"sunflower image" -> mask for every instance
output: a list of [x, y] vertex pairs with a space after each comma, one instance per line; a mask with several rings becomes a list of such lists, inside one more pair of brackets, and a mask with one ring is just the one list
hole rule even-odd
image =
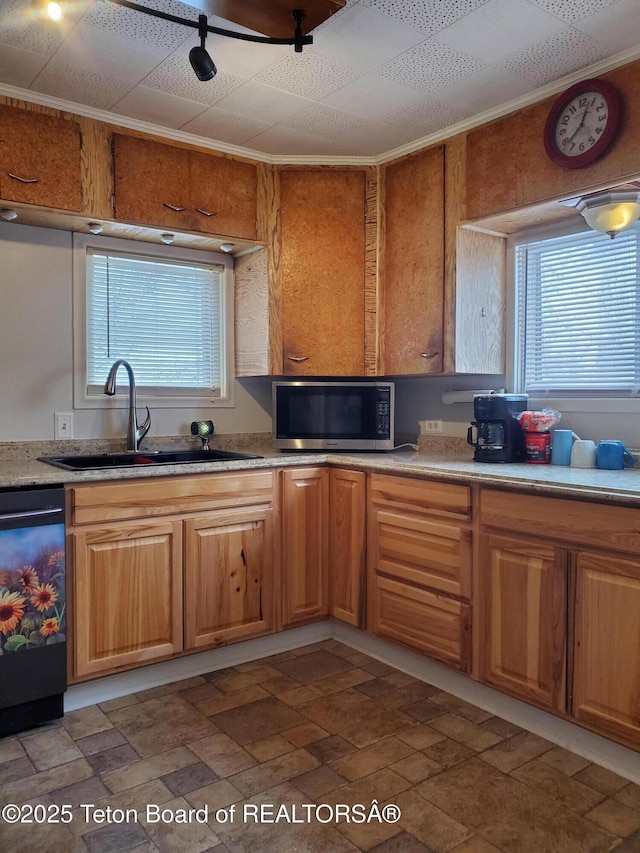
[[32, 605], [41, 612], [43, 612], [53, 606], [53, 604], [58, 600], [58, 594], [51, 584], [39, 584], [34, 590], [30, 598]]
[[39, 583], [39, 579], [37, 573], [33, 567], [26, 565], [20, 570], [20, 583], [25, 593], [29, 594], [33, 592]]
[[26, 602], [24, 597], [16, 592], [7, 592], [0, 595], [0, 631], [5, 635], [16, 628], [18, 622], [22, 619]]
[[40, 634], [45, 637], [48, 637], [58, 632], [59, 628], [58, 619], [55, 617], [51, 617], [43, 620], [42, 625], [40, 629]]
[[49, 557], [48, 564], [49, 566], [58, 565], [64, 560], [65, 554], [64, 550], [52, 553]]

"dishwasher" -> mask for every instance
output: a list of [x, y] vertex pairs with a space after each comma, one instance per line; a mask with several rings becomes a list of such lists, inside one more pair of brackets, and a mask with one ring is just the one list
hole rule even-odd
[[63, 713], [63, 695], [66, 688], [66, 632], [65, 531], [64, 488], [29, 488], [0, 491], [0, 738], [60, 717]]

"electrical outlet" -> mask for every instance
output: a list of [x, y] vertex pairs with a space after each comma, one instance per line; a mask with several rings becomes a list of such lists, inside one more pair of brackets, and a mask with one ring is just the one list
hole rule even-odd
[[70, 413], [54, 413], [54, 439], [69, 439], [73, 438], [73, 415]]
[[424, 420], [419, 422], [421, 434], [441, 434], [443, 429], [442, 420]]

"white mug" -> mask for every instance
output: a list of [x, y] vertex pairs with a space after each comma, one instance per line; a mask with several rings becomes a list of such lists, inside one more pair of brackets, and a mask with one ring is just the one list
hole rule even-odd
[[578, 439], [573, 444], [571, 455], [571, 467], [584, 468], [596, 468], [596, 446], [594, 441]]

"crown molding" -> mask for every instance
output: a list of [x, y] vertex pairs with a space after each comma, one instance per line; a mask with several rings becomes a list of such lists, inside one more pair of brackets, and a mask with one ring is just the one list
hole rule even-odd
[[524, 108], [559, 93], [572, 84], [589, 77], [607, 72], [640, 59], [640, 46], [636, 46], [576, 72], [566, 75], [560, 79], [498, 106], [487, 110], [399, 147], [374, 156], [344, 155], [271, 155], [246, 147], [233, 145], [193, 134], [143, 121], [36, 92], [7, 85], [0, 83], [0, 95], [79, 115], [109, 124], [247, 159], [277, 165], [377, 166], [438, 143]]

